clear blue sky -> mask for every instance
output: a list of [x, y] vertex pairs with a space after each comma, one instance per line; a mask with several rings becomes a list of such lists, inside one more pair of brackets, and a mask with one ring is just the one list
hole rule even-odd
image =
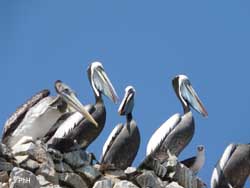
[[[3, 124], [10, 114], [31, 95], [44, 88], [48, 88], [54, 91], [54, 80], [61, 79], [75, 89], [84, 104], [93, 103], [94, 99], [86, 73], [87, 65], [96, 59], [102, 62], [119, 96], [123, 97], [125, 87], [130, 84], [134, 86], [137, 92], [135, 100], [134, 116], [140, 129], [142, 140], [139, 152], [134, 164], [138, 164], [145, 157], [146, 143], [155, 130], [174, 113], [182, 111], [180, 103], [176, 97], [171, 84], [172, 77], [180, 73], [188, 75], [193, 85], [208, 111], [210, 117], [204, 118], [195, 112], [196, 131], [193, 139], [181, 155], [181, 159], [194, 155], [198, 144], [203, 144], [206, 148], [206, 163], [199, 175], [209, 186], [213, 167], [228, 144], [232, 142], [249, 143], [250, 139], [249, 133], [250, 95], [249, 75], [250, 67], [250, 1], [225, 0], [217, 1], [159, 1], [152, 3], [144, 1], [64, 1], [60, 0], [24, 1], [12, 1], [2, 0], [0, 4], [0, 81], [1, 88], [0, 107], [0, 123]], [[117, 112], [118, 105], [112, 104], [109, 100], [105, 100], [107, 111], [107, 119], [105, 128], [99, 137], [88, 149], [99, 157], [101, 152], [101, 147], [111, 131], [117, 123], [126, 121], [124, 117], [120, 117]]]

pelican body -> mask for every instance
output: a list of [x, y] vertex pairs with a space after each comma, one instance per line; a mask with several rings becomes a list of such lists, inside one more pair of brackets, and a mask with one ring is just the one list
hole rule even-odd
[[45, 135], [57, 120], [66, 112], [74, 109], [79, 111], [83, 114], [89, 116], [83, 106], [78, 100], [70, 88], [59, 80], [55, 82], [55, 88], [59, 96], [54, 97], [49, 95], [49, 90], [44, 90], [40, 92], [33, 97], [29, 100], [16, 111], [7, 121], [4, 127], [4, 130], [2, 138], [2, 142], [8, 146], [13, 148], [16, 143], [17, 144], [20, 139], [24, 137], [28, 137], [34, 140], [41, 138]]
[[204, 116], [207, 116], [207, 113], [198, 96], [192, 87], [190, 82], [187, 76], [183, 75], [178, 75], [172, 80], [173, 87], [177, 96], [181, 102], [184, 111], [184, 115], [176, 114], [171, 117], [162, 125], [157, 129], [150, 139], [147, 146], [147, 156], [151, 155], [162, 163], [168, 159], [168, 150], [172, 154], [178, 157], [181, 152], [188, 144], [191, 140], [194, 134], [195, 128], [195, 124], [193, 116], [191, 111], [190, 106], [192, 107]]
[[75, 112], [64, 118], [58, 129], [54, 129], [47, 134], [51, 135], [47, 143], [52, 147], [59, 150], [64, 151], [70, 150], [74, 149], [76, 143], [83, 149], [85, 149], [96, 139], [103, 129], [106, 121], [106, 111], [103, 99], [102, 98], [102, 93], [108, 97], [115, 103], [117, 102], [118, 98], [113, 86], [105, 72], [103, 67], [100, 62], [94, 62], [88, 67], [87, 71], [89, 80], [95, 95], [96, 103], [94, 104], [87, 105], [86, 109], [97, 123], [96, 126], [92, 122], [85, 118], [81, 113]]
[[225, 150], [221, 158], [214, 169], [211, 179], [211, 188], [243, 188], [246, 181], [250, 174], [250, 144], [230, 144]]
[[205, 150], [204, 146], [200, 145], [197, 148], [197, 155], [193, 157], [186, 159], [180, 162], [183, 164], [191, 170], [192, 170], [194, 175], [198, 175], [197, 174], [199, 171], [203, 166], [205, 162]]
[[122, 103], [121, 103], [118, 111], [120, 115], [126, 115], [126, 123], [122, 125], [123, 124], [118, 124], [112, 131], [104, 145], [103, 150], [101, 162], [103, 164], [111, 164], [120, 169], [124, 170], [131, 165], [138, 151], [140, 143], [140, 135], [139, 130], [135, 121], [132, 116], [132, 112], [134, 104], [134, 100], [135, 90], [132, 86], [128, 86], [125, 90], [125, 94]]

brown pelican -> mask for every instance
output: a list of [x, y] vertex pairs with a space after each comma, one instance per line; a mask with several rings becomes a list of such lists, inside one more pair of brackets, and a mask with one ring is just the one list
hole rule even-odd
[[250, 144], [230, 144], [225, 150], [221, 158], [218, 162], [212, 174], [211, 181], [211, 188], [243, 188], [244, 185], [246, 181], [250, 174]]
[[186, 159], [180, 162], [183, 164], [191, 170], [193, 171], [194, 175], [198, 175], [197, 174], [199, 171], [203, 166], [205, 162], [205, 149], [203, 145], [199, 145], [197, 148], [197, 155], [193, 157]]
[[49, 96], [49, 90], [44, 90], [40, 92], [33, 97], [17, 110], [9, 119], [5, 124], [2, 138], [2, 142], [6, 144], [10, 147], [13, 147], [20, 139], [24, 137], [28, 137], [34, 140], [41, 138], [47, 133], [60, 116], [69, 111], [73, 111], [77, 110], [84, 115], [91, 121], [96, 124], [95, 120], [91, 116], [76, 97], [73, 91], [65, 84], [58, 80], [55, 83], [55, 88], [58, 95], [57, 97]]
[[92, 122], [91, 122], [79, 113], [75, 112], [68, 116], [63, 118], [65, 119], [61, 121], [63, 122], [58, 129], [54, 129], [47, 134], [52, 135], [49, 139], [47, 143], [52, 147], [59, 150], [64, 151], [75, 149], [75, 143], [78, 143], [82, 149], [86, 149], [96, 138], [101, 132], [104, 127], [106, 119], [106, 112], [103, 100], [101, 95], [103, 94], [110, 98], [115, 104], [118, 99], [117, 95], [108, 77], [106, 74], [102, 65], [100, 62], [94, 62], [88, 67], [87, 71], [89, 80], [95, 95], [96, 103], [93, 105], [88, 105], [88, 111], [98, 124], [98, 126], [94, 127]]
[[179, 99], [183, 107], [184, 115], [176, 114], [171, 117], [159, 128], [155, 132], [150, 139], [147, 146], [147, 155], [151, 155], [162, 163], [166, 161], [168, 157], [168, 150], [172, 155], [178, 156], [181, 152], [191, 140], [193, 136], [195, 127], [194, 126], [194, 121], [191, 110], [190, 111], [190, 106], [200, 113], [204, 116], [208, 115], [205, 109], [193, 88], [192, 87], [190, 82], [187, 76], [183, 75], [177, 75], [172, 81], [173, 87], [177, 96]]
[[135, 90], [132, 86], [128, 86], [125, 90], [125, 94], [123, 99], [118, 110], [120, 115], [126, 115], [127, 122], [123, 125], [119, 124], [114, 128], [104, 145], [102, 155], [101, 164], [111, 164], [120, 169], [124, 170], [131, 165], [136, 155], [139, 148], [140, 142], [140, 133], [135, 121], [132, 116], [132, 112], [134, 104], [134, 100]]

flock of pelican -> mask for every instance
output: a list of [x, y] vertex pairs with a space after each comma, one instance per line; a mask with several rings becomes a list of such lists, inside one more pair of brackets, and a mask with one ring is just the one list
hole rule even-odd
[[[99, 62], [94, 62], [89, 65], [87, 71], [89, 81], [95, 97], [95, 104], [83, 105], [69, 86], [59, 80], [55, 82], [55, 89], [58, 96], [50, 96], [49, 90], [43, 90], [35, 95], [19, 108], [6, 122], [3, 129], [2, 142], [11, 148], [17, 147], [24, 140], [30, 139], [34, 141], [39, 139], [46, 143], [48, 147], [56, 149], [62, 152], [66, 152], [78, 149], [86, 149], [99, 135], [105, 126], [106, 116], [106, 110], [102, 96], [104, 95], [109, 98], [112, 102], [117, 103], [118, 99], [116, 92], [104, 69], [103, 65]], [[181, 152], [189, 143], [194, 135], [195, 127], [194, 119], [191, 109], [192, 108], [203, 116], [209, 116], [201, 101], [192, 86], [190, 81], [186, 75], [179, 75], [173, 78], [172, 83], [175, 92], [182, 105], [183, 110], [183, 114], [178, 113], [173, 115], [158, 128], [149, 140], [146, 151], [146, 157], [150, 156], [161, 164], [167, 162], [170, 154], [178, 157]], [[125, 90], [125, 94], [118, 110], [119, 115], [126, 116], [126, 122], [115, 127], [104, 144], [100, 164], [112, 165], [120, 169], [125, 169], [130, 166], [135, 158], [140, 145], [140, 132], [132, 114], [136, 92], [134, 86], [127, 86]], [[234, 188], [243, 187], [247, 178], [250, 174], [250, 144], [231, 144], [226, 149], [214, 169], [211, 180], [211, 188]], [[205, 147], [200, 144], [197, 148], [197, 155], [193, 157], [180, 162], [197, 174], [204, 164], [205, 160]]]

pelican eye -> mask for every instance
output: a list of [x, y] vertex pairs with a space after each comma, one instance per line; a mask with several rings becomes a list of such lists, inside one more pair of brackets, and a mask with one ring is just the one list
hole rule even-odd
[[70, 94], [70, 92], [71, 92], [69, 88], [66, 88], [62, 91], [68, 94]]

